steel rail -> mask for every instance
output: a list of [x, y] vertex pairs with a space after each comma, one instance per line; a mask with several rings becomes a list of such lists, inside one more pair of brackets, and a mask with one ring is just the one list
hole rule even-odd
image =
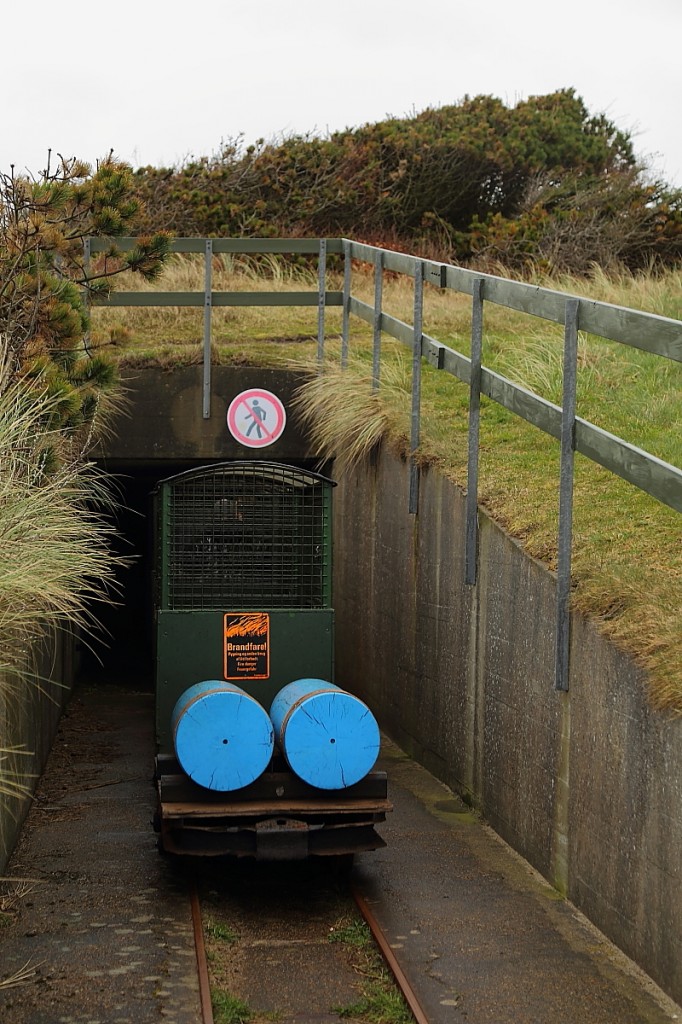
[[195, 880], [191, 879], [189, 883], [189, 890], [191, 910], [197, 965], [202, 1020], [202, 1024], [214, 1024], [211, 996], [201, 914], [201, 909]]
[[[355, 885], [351, 883], [350, 890], [353, 899], [359, 911], [366, 922], [381, 953], [412, 1013], [417, 1024], [431, 1024], [413, 988], [396, 958], [387, 938], [363, 896]], [[195, 879], [190, 879], [189, 884], [190, 903], [198, 973], [202, 1024], [214, 1024], [211, 996], [201, 914], [201, 909]]]
[[358, 909], [369, 927], [373, 937], [377, 944], [387, 965], [391, 971], [399, 988], [405, 999], [414, 1017], [417, 1024], [429, 1024], [429, 1020], [420, 1003], [416, 994], [396, 958], [387, 938], [380, 927], [368, 904], [355, 885], [351, 882], [350, 891]]

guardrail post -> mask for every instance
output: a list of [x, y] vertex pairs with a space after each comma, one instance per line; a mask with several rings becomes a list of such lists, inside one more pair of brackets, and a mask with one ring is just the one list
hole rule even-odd
[[317, 355], [318, 365], [322, 365], [324, 358], [325, 332], [326, 277], [326, 253], [327, 243], [326, 238], [321, 238], [319, 242], [318, 275], [318, 334]]
[[469, 407], [467, 488], [466, 503], [465, 577], [467, 585], [475, 585], [477, 576], [478, 477], [479, 463], [480, 401], [482, 353], [483, 308], [482, 290], [483, 281], [480, 277], [473, 281], [471, 337], [471, 365]]
[[556, 630], [555, 689], [566, 692], [569, 687], [571, 555], [572, 537], [573, 484], [576, 408], [578, 323], [579, 299], [570, 298], [566, 301], [565, 316], [560, 477], [558, 548]]
[[374, 272], [374, 310], [373, 333], [373, 357], [372, 390], [376, 391], [379, 387], [380, 375], [381, 335], [382, 302], [383, 294], [383, 253], [378, 249], [375, 255]]
[[203, 356], [203, 419], [210, 419], [211, 399], [211, 342], [212, 298], [212, 266], [213, 244], [212, 239], [205, 239], [205, 278], [204, 301], [204, 333]]
[[[83, 255], [83, 275], [85, 279], [85, 283], [83, 289], [82, 301], [86, 312], [89, 314], [90, 306], [90, 302], [89, 289], [87, 283], [89, 277], [91, 256], [91, 239], [87, 236], [83, 241], [84, 252]], [[85, 333], [83, 340], [84, 349], [87, 354], [90, 354], [90, 330]]]
[[341, 358], [341, 367], [345, 369], [347, 365], [349, 352], [350, 320], [351, 278], [352, 267], [351, 254], [351, 244], [349, 240], [343, 240], [344, 267], [343, 293], [342, 306], [342, 335]]
[[413, 354], [412, 367], [411, 445], [410, 476], [409, 501], [409, 513], [414, 514], [418, 513], [419, 495], [419, 471], [416, 460], [416, 453], [420, 440], [421, 361], [423, 333], [423, 303], [424, 263], [419, 260], [415, 263], [414, 278]]

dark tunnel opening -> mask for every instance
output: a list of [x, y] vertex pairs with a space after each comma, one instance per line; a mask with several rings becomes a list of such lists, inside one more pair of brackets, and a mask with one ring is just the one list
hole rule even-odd
[[111, 476], [118, 507], [112, 515], [117, 533], [112, 546], [115, 553], [124, 557], [128, 564], [119, 568], [116, 575], [118, 590], [112, 603], [94, 602], [90, 610], [99, 625], [94, 635], [81, 636], [78, 643], [77, 682], [119, 684], [152, 691], [154, 687], [153, 559], [152, 495], [159, 481], [207, 461], [185, 462], [159, 462], [133, 466], [108, 462], [101, 467]]

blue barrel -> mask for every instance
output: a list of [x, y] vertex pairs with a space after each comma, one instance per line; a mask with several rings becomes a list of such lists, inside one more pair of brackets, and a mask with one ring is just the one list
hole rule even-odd
[[266, 711], [259, 703], [240, 688], [224, 681], [210, 680], [195, 684], [185, 691], [176, 703], [172, 715], [172, 732], [176, 756], [182, 768], [193, 781], [209, 790], [228, 791], [239, 789], [250, 784], [264, 772], [271, 760], [274, 744], [273, 727]]
[[358, 698], [330, 683], [320, 679], [305, 678], [294, 681], [283, 688], [274, 699], [270, 711], [277, 741], [292, 771], [310, 785], [327, 790], [343, 789], [361, 780], [374, 766], [379, 753], [380, 737], [377, 722], [368, 707]]

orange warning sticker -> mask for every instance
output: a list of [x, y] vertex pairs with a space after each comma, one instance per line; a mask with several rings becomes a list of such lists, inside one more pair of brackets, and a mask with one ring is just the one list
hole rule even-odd
[[269, 678], [269, 657], [270, 649], [269, 614], [261, 612], [240, 612], [224, 614], [224, 678], [229, 681], [245, 681]]

